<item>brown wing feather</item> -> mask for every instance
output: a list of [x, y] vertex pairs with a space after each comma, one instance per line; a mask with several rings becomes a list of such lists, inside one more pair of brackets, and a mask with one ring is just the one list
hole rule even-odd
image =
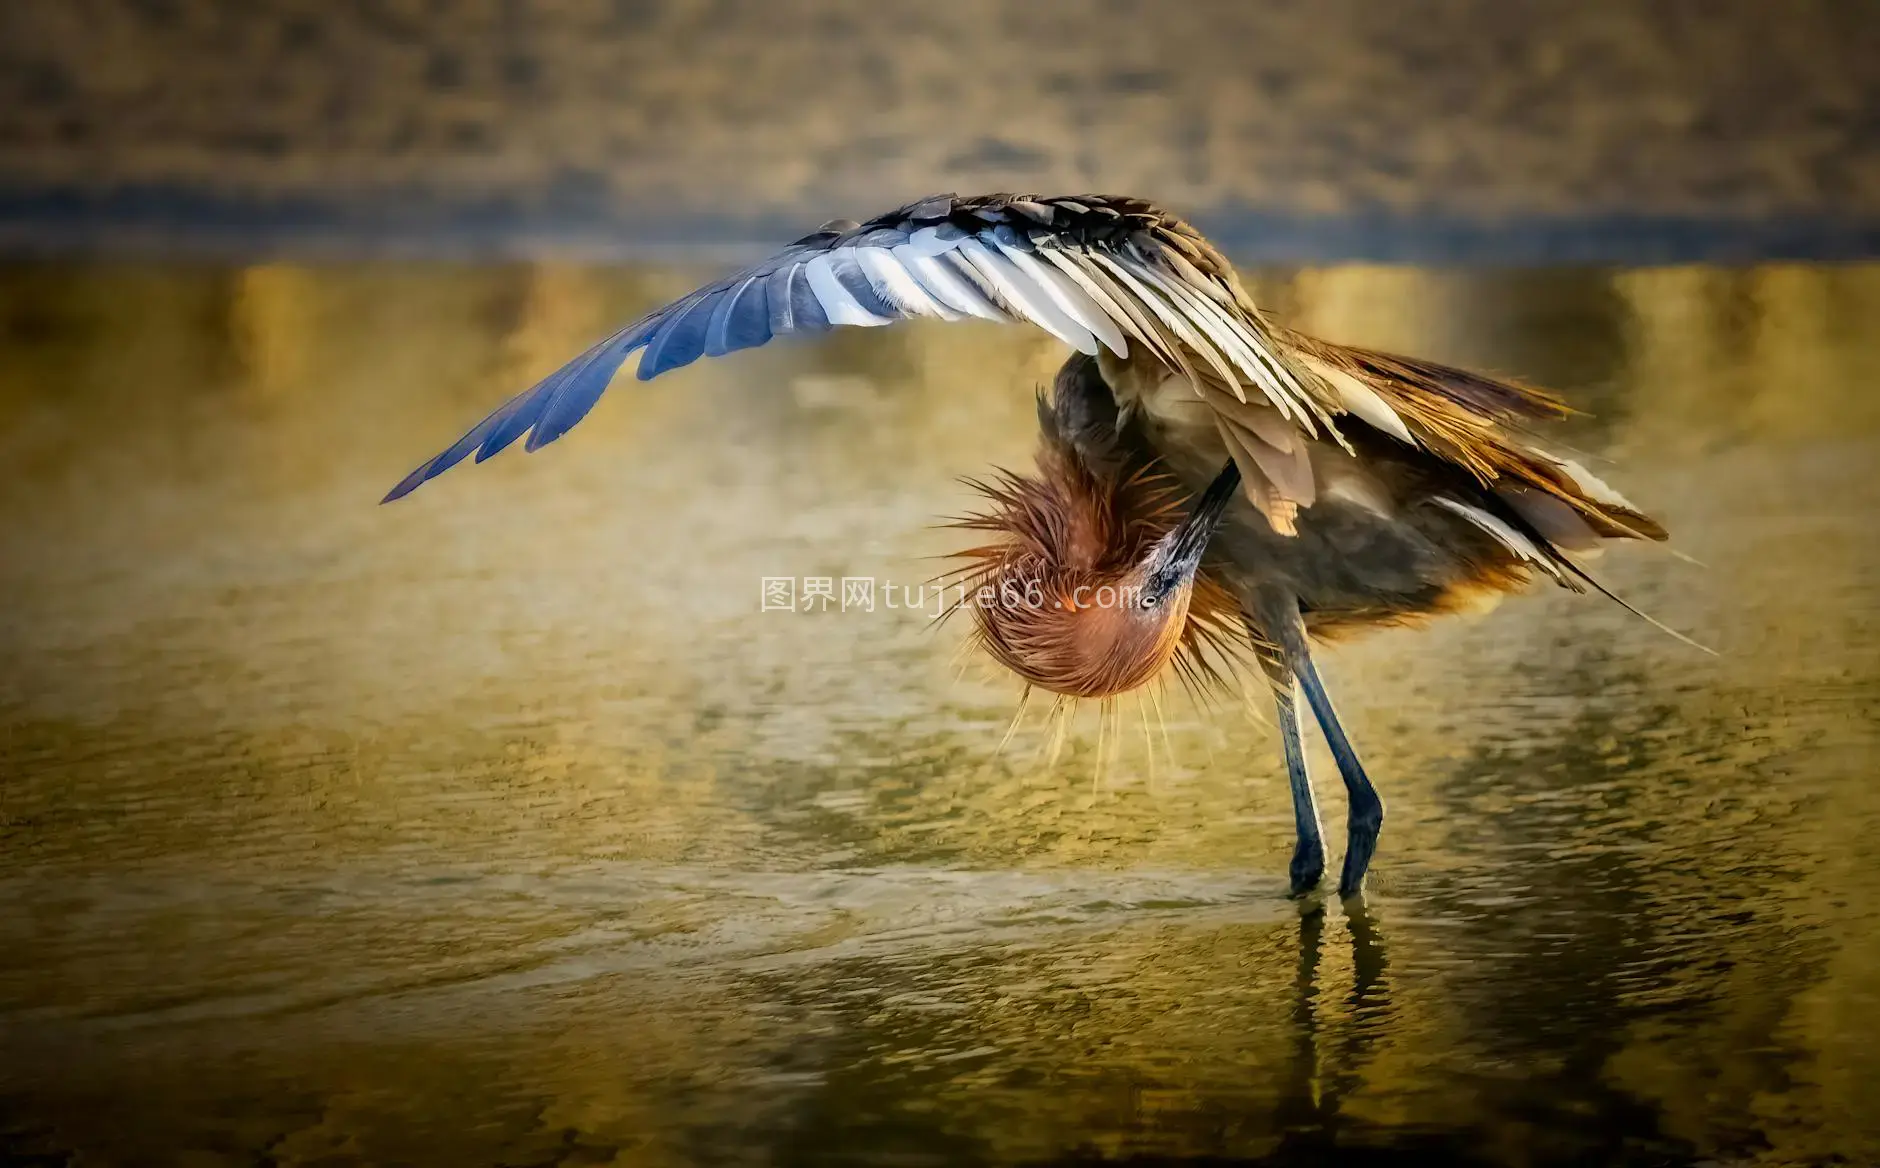
[[1596, 534], [1608, 538], [1667, 539], [1667, 532], [1657, 521], [1634, 508], [1570, 462], [1551, 455], [1523, 439], [1516, 429], [1529, 422], [1560, 419], [1573, 412], [1556, 397], [1539, 389], [1434, 362], [1340, 345], [1288, 330], [1283, 337], [1292, 349], [1362, 381], [1401, 418], [1414, 437], [1434, 454], [1466, 470], [1486, 486], [1504, 490], [1532, 489], [1560, 500], [1581, 517]]
[[[1342, 363], [1365, 378], [1426, 387], [1479, 415], [1508, 423], [1557, 420], [1570, 416], [1574, 412], [1553, 393], [1516, 381], [1501, 379], [1428, 360], [1354, 347], [1340, 346], [1305, 337], [1322, 350], [1334, 350]], [[1303, 338], [1303, 334], [1291, 333], [1288, 339]]]

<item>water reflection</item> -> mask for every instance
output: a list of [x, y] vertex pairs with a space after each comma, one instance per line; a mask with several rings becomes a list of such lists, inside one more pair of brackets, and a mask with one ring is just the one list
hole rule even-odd
[[1000, 752], [1016, 692], [912, 613], [760, 613], [763, 575], [926, 579], [953, 539], [928, 525], [968, 502], [955, 477], [1030, 457], [1032, 388], [1060, 359], [1047, 338], [972, 324], [857, 331], [709, 363], [616, 394], [562, 444], [457, 473], [396, 508], [373, 505], [410, 464], [617, 318], [693, 286], [700, 270], [275, 265], [251, 268], [23, 267], [0, 273], [0, 774], [0, 1153], [462, 1163], [1029, 1162], [1160, 1156], [1313, 1163], [1351, 1154], [1516, 1164], [1873, 1159], [1880, 1137], [1860, 1084], [1878, 1080], [1874, 745], [1877, 481], [1880, 267], [1472, 273], [1366, 268], [1259, 273], [1259, 294], [1308, 329], [1531, 376], [1595, 413], [1569, 429], [1707, 568], [1640, 551], [1609, 555], [1601, 572], [1643, 607], [1725, 650], [1704, 659], [1587, 599], [1537, 592], [1489, 615], [1342, 646], [1326, 664], [1393, 812], [1368, 910], [1284, 900], [1291, 813], [1260, 702], [1124, 704], [1102, 747], [1087, 712], [1055, 764], [1035, 715]]

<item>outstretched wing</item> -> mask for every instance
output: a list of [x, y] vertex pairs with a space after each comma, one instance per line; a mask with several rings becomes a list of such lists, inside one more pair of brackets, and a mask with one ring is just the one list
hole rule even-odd
[[1310, 432], [1344, 409], [1315, 376], [1297, 374], [1222, 256], [1185, 222], [1139, 199], [1091, 195], [1070, 197], [935, 195], [863, 223], [833, 222], [758, 263], [655, 310], [587, 350], [541, 382], [506, 402], [451, 446], [413, 471], [385, 497], [399, 498], [474, 453], [480, 462], [526, 435], [531, 452], [559, 437], [584, 417], [629, 355], [639, 352], [638, 378], [646, 380], [698, 360], [761, 345], [777, 336], [824, 331], [836, 325], [877, 326], [916, 316], [1034, 323], [1083, 353], [1129, 356], [1133, 345], [1197, 383], [1224, 386], [1242, 402], [1253, 399]]

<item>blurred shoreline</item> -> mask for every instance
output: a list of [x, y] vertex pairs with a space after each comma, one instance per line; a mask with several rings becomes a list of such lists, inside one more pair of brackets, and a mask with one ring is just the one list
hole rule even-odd
[[[412, 259], [457, 261], [570, 260], [585, 262], [741, 262], [760, 258], [818, 225], [780, 212], [758, 216], [544, 210], [493, 203], [432, 207], [391, 196], [369, 200], [301, 199], [253, 202], [161, 188], [94, 196], [71, 192], [0, 196], [0, 259], [118, 257], [221, 260], [267, 258], [298, 260]], [[1176, 208], [1241, 264], [1307, 264], [1345, 261], [1477, 266], [1735, 264], [1775, 261], [1852, 261], [1880, 257], [1880, 216], [1607, 213], [1468, 216], [1386, 210], [1328, 215], [1291, 214], [1230, 205], [1211, 209]], [[827, 215], [864, 218], [889, 206], [830, 207]]]
[[1238, 258], [1277, 264], [1351, 259], [1474, 264], [1729, 262], [1880, 257], [1880, 23], [1860, 0], [1679, 0], [1434, 0], [1407, 6], [1364, 0], [1066, 0], [1042, 6], [959, 0], [941, 6], [882, 0], [298, 0], [93, 0], [0, 5], [0, 254], [208, 256], [657, 259], [767, 250], [831, 217], [864, 218], [938, 191], [1112, 192], [1149, 198], [1192, 219]]

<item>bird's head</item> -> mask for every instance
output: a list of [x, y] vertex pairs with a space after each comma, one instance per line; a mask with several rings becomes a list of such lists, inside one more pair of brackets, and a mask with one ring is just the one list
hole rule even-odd
[[1034, 476], [1005, 474], [992, 482], [975, 484], [992, 506], [958, 525], [993, 534], [994, 540], [963, 552], [963, 605], [971, 610], [977, 642], [1030, 685], [1072, 697], [1107, 698], [1147, 685], [1171, 665], [1185, 681], [1199, 686], [1218, 681], [1237, 644], [1238, 605], [1202, 568], [1205, 549], [1236, 490], [1238, 479], [1230, 470], [1184, 508], [1180, 491], [1164, 476], [1141, 472], [1118, 478], [1090, 470], [1068, 445], [1047, 442]]

